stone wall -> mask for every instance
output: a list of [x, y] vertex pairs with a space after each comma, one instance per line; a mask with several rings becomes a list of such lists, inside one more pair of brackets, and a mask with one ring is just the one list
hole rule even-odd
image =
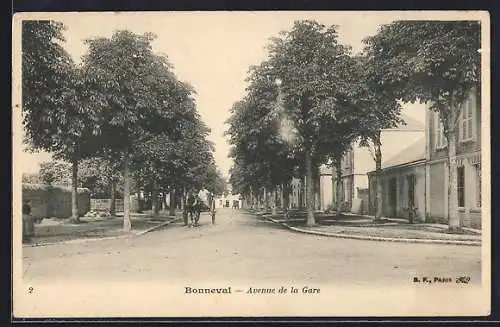
[[[67, 218], [71, 217], [71, 188], [63, 186], [53, 186], [41, 184], [32, 184], [22, 183], [22, 198], [23, 202], [29, 199], [32, 210], [32, 216], [35, 218], [45, 218], [49, 217], [62, 218]], [[88, 189], [84, 188], [78, 188], [78, 207], [79, 215], [82, 216], [90, 210], [90, 193]]]

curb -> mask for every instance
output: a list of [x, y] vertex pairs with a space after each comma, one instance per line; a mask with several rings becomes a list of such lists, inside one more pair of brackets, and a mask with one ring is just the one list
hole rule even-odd
[[[481, 230], [467, 227], [462, 227], [462, 229], [473, 233], [477, 235], [482, 235], [482, 231]], [[353, 213], [343, 212], [344, 215], [349, 216], [358, 216], [372, 219], [373, 217], [373, 216], [362, 214], [357, 214]], [[398, 221], [398, 220], [402, 221], [406, 221], [407, 220], [395, 218], [381, 217], [382, 219], [386, 219], [390, 221]], [[424, 224], [426, 224], [425, 221]]]
[[23, 244], [22, 246], [23, 248], [48, 246], [57, 245], [78, 244], [97, 241], [101, 241], [110, 240], [131, 238], [144, 235], [144, 234], [148, 233], [177, 221], [178, 221], [182, 218], [178, 218], [168, 221], [164, 222], [156, 226], [154, 226], [146, 230], [131, 234], [98, 238], [87, 238], [71, 240], [58, 242], [53, 242], [34, 244]]
[[322, 236], [349, 239], [392, 242], [407, 243], [415, 243], [438, 244], [452, 245], [473, 246], [481, 246], [481, 242], [475, 241], [446, 240], [432, 239], [420, 239], [398, 238], [381, 237], [371, 236], [354, 235], [334, 233], [330, 233], [303, 229], [289, 226], [285, 224], [270, 218], [263, 218], [272, 222], [291, 230], [302, 233]]
[[140, 236], [153, 231], [159, 229], [172, 223], [181, 220], [181, 218], [177, 218], [167, 221], [143, 231], [141, 231], [135, 234], [135, 236]]

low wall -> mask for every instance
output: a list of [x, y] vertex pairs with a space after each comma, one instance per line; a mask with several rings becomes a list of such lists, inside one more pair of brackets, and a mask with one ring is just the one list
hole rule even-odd
[[[90, 211], [109, 211], [111, 204], [111, 199], [90, 199]], [[130, 195], [130, 208], [131, 212], [139, 212], [139, 201], [137, 195]], [[116, 212], [123, 212], [124, 208], [124, 203], [123, 198], [115, 198], [115, 208]]]
[[[90, 202], [90, 207], [91, 211], [110, 211], [111, 199], [91, 199]], [[120, 198], [118, 199], [119, 198], [115, 199], [115, 208], [117, 212], [122, 212], [123, 210], [123, 199]]]
[[[67, 218], [71, 216], [71, 188], [63, 186], [52, 186], [41, 184], [32, 184], [22, 183], [22, 198], [23, 202], [29, 199], [32, 210], [32, 216], [35, 218], [44, 218], [48, 217], [63, 218]], [[90, 193], [88, 189], [84, 188], [78, 188], [78, 211], [80, 216], [82, 216], [90, 210]]]

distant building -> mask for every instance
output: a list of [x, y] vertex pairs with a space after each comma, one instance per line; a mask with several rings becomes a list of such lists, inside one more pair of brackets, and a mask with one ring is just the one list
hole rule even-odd
[[[324, 211], [331, 207], [333, 200], [333, 192], [332, 169], [326, 165], [322, 165], [318, 170], [317, 176], [314, 185], [314, 209]], [[294, 208], [305, 207], [306, 205], [305, 177], [303, 180], [297, 178], [293, 178], [291, 184], [291, 190], [289, 207]]]
[[[368, 210], [367, 201], [368, 177], [367, 173], [375, 169], [375, 161], [370, 149], [359, 145], [357, 141], [343, 158], [341, 166], [342, 172], [342, 176], [340, 181], [336, 181], [336, 172], [333, 173], [333, 187], [335, 188], [338, 182], [342, 184], [342, 197], [341, 199], [343, 211], [351, 211], [353, 209], [353, 202], [358, 202], [359, 211], [363, 212]], [[381, 143], [382, 161], [386, 158], [391, 158], [411, 144], [425, 135], [425, 125], [420, 122], [405, 115], [401, 116], [407, 124], [401, 124], [396, 128], [381, 130]], [[333, 192], [333, 198], [335, 202], [335, 192]]]
[[243, 200], [240, 194], [232, 194], [232, 188], [230, 184], [228, 184], [227, 187], [227, 191], [223, 194], [219, 196], [215, 197], [215, 207], [218, 208], [229, 207], [233, 207], [233, 204], [237, 203], [238, 207], [238, 208], [242, 208], [243, 202]]

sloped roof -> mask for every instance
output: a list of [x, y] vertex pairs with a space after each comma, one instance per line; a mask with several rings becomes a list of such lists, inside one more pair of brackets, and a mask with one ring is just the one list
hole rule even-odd
[[381, 168], [383, 169], [404, 164], [413, 162], [425, 159], [425, 135], [415, 142], [404, 149], [386, 161], [383, 162]]
[[415, 130], [424, 131], [425, 129], [425, 124], [421, 122], [406, 115], [402, 114], [401, 117], [406, 123], [406, 125], [402, 124], [399, 124], [399, 126], [393, 129], [404, 130]]

